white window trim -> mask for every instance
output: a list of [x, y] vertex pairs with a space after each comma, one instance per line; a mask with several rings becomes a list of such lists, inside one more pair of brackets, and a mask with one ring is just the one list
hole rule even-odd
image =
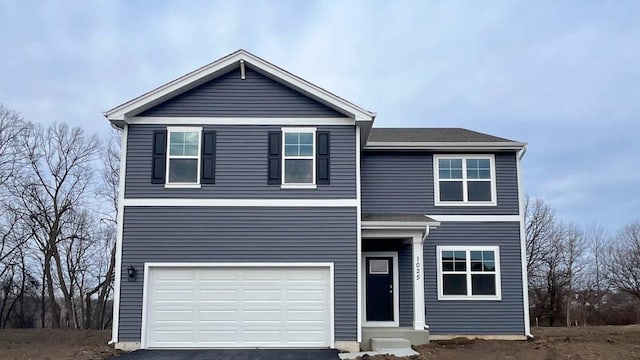
[[[167, 127], [166, 160], [165, 188], [201, 188], [200, 180], [201, 162], [201, 155], [202, 127], [189, 126], [187, 127]], [[172, 132], [198, 132], [198, 145], [197, 156], [182, 156], [170, 155], [170, 138]], [[197, 166], [196, 181], [195, 183], [191, 183], [169, 182], [170, 160], [172, 159], [197, 159]]]
[[[362, 311], [363, 327], [399, 327], [399, 281], [398, 258], [398, 251], [392, 251], [390, 252], [362, 252], [362, 272], [363, 284], [362, 288], [364, 301], [363, 302]], [[394, 321], [367, 321], [366, 316], [366, 280], [367, 276], [366, 261], [368, 257], [393, 257], [392, 265], [394, 294], [393, 293]]]
[[[281, 127], [282, 134], [281, 149], [282, 154], [281, 171], [281, 189], [317, 189], [316, 178], [316, 127]], [[286, 160], [295, 160], [293, 159], [306, 160], [312, 160], [312, 183], [285, 183], [285, 164]], [[285, 149], [285, 135], [288, 133], [311, 133], [313, 138], [312, 156], [286, 156]]]
[[[434, 206], [497, 206], [496, 176], [495, 161], [495, 154], [448, 154], [446, 155], [433, 155], [434, 179]], [[491, 174], [490, 184], [491, 192], [491, 201], [468, 201], [468, 181], [477, 181], [475, 180], [468, 180], [466, 170], [466, 159], [486, 159], [490, 160]], [[439, 187], [440, 182], [439, 171], [439, 159], [462, 159], [462, 174], [463, 176], [461, 180], [463, 183], [463, 201], [441, 201]], [[479, 181], [487, 181], [486, 179], [478, 180]]]
[[[499, 250], [499, 246], [436, 246], [437, 260], [437, 278], [438, 300], [502, 300], [501, 287], [500, 255]], [[472, 273], [479, 273], [477, 272], [471, 272], [471, 266], [470, 251], [494, 251], [495, 263], [496, 295], [472, 295], [471, 280]], [[466, 251], [466, 259], [467, 295], [443, 295], [443, 285], [442, 254], [443, 251]]]

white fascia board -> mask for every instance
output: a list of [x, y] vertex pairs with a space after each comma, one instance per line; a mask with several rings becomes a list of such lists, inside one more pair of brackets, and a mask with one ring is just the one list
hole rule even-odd
[[401, 229], [420, 230], [424, 230], [426, 226], [432, 227], [436, 227], [440, 226], [440, 222], [410, 222], [388, 221], [362, 221], [362, 229]]
[[398, 228], [392, 229], [388, 228], [374, 229], [367, 229], [363, 228], [361, 236], [364, 239], [384, 239], [388, 240], [393, 239], [408, 239], [418, 237], [422, 238], [425, 231], [425, 227], [412, 229], [410, 228]]
[[249, 65], [282, 81], [308, 95], [345, 112], [352, 115], [354, 119], [361, 121], [373, 121], [376, 114], [355, 105], [325, 90], [266, 61], [244, 50], [239, 50], [233, 53], [200, 68], [114, 108], [105, 112], [105, 117], [111, 121], [126, 120], [130, 116], [145, 110], [173, 96], [190, 89], [228, 71], [230, 67], [234, 66], [242, 60]]
[[518, 222], [522, 219], [520, 215], [433, 215], [429, 214], [428, 216], [433, 219], [439, 222]]
[[354, 125], [354, 120], [348, 117], [342, 118], [304, 118], [300, 117], [290, 118], [259, 118], [255, 117], [249, 118], [222, 117], [149, 117], [135, 116], [128, 119], [128, 124], [139, 124], [162, 125], [174, 126], [205, 125], [267, 125], [290, 126], [301, 126], [344, 125]]
[[490, 151], [495, 150], [499, 151], [508, 150], [519, 150], [525, 147], [527, 143], [515, 142], [368, 142], [365, 146], [365, 150], [432, 150], [449, 151], [472, 150], [483, 150]]

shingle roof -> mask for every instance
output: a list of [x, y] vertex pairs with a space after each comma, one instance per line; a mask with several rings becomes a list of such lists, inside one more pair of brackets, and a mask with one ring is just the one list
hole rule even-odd
[[368, 139], [368, 143], [375, 142], [391, 142], [395, 143], [410, 142], [428, 143], [443, 142], [469, 142], [518, 143], [515, 141], [478, 132], [462, 128], [374, 128], [371, 129]]
[[404, 214], [382, 213], [362, 213], [362, 221], [387, 221], [410, 222], [435, 222], [437, 221], [425, 215], [421, 214]]

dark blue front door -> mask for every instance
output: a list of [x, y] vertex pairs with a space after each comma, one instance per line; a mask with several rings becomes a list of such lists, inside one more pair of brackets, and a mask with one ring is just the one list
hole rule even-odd
[[393, 301], [394, 297], [393, 278], [393, 257], [366, 257], [366, 321], [394, 321], [394, 305]]

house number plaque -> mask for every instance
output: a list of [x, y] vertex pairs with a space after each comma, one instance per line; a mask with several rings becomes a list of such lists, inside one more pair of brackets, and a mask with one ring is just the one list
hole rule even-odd
[[415, 267], [416, 280], [420, 280], [421, 278], [422, 273], [421, 270], [420, 256], [418, 255], [417, 254], [416, 259]]

